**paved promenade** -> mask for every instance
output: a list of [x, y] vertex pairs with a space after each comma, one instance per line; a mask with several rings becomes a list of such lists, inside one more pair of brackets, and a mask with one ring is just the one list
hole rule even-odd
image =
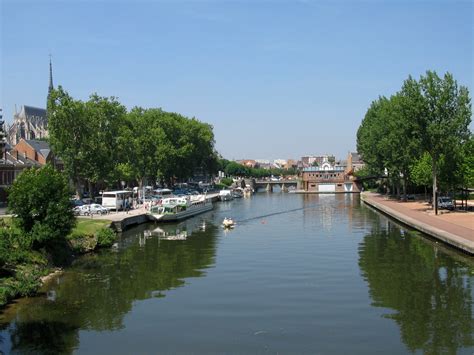
[[406, 202], [390, 199], [383, 195], [367, 192], [361, 194], [361, 199], [369, 205], [422, 232], [442, 241], [450, 245], [463, 250], [472, 255], [474, 254], [474, 212], [458, 212], [439, 210], [440, 214], [436, 216], [431, 208], [426, 202], [416, 201], [410, 201]]

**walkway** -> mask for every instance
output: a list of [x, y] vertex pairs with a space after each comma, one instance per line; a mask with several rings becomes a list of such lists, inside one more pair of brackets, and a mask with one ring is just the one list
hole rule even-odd
[[461, 249], [470, 254], [474, 254], [474, 212], [455, 212], [440, 210], [441, 214], [436, 216], [430, 207], [426, 202], [416, 201], [403, 202], [397, 200], [389, 199], [385, 196], [373, 193], [366, 192], [361, 194], [361, 199], [366, 203], [379, 210], [408, 225], [448, 244], [457, 248]]

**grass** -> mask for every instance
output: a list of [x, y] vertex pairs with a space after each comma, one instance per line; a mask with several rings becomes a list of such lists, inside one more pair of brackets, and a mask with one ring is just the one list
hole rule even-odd
[[76, 225], [68, 237], [74, 238], [75, 237], [81, 237], [87, 235], [95, 235], [100, 229], [108, 227], [111, 223], [111, 220], [88, 219], [77, 219]]
[[[101, 229], [110, 226], [111, 222], [110, 220], [88, 219], [77, 219], [76, 225], [68, 236], [73, 238], [79, 236], [90, 235], [94, 235]], [[7, 226], [11, 225], [12, 221], [12, 217], [0, 217], [0, 226], [2, 220]]]
[[12, 217], [0, 217], [0, 224], [2, 221], [8, 226], [10, 226], [12, 222]]

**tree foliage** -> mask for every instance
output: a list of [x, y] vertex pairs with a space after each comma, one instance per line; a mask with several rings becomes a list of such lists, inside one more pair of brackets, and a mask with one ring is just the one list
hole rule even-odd
[[49, 165], [47, 165], [39, 169], [34, 168], [25, 170], [17, 177], [9, 191], [8, 207], [10, 212], [16, 215], [14, 219], [15, 223], [33, 243], [33, 246], [41, 246], [46, 244], [51, 240], [63, 238], [69, 233], [75, 223], [75, 219], [69, 199], [70, 193], [69, 187], [65, 176]]
[[152, 185], [158, 180], [170, 184], [190, 178], [198, 168], [206, 172], [213, 173], [218, 170], [218, 158], [214, 146], [213, 127], [194, 118], [188, 118], [176, 113], [171, 113], [155, 108], [147, 109], [136, 107], [129, 112], [114, 97], [108, 98], [92, 94], [87, 102], [75, 100], [60, 87], [50, 93], [48, 105], [49, 131], [53, 150], [63, 160], [66, 172], [78, 187], [80, 183], [89, 183], [90, 186], [99, 184], [106, 187], [119, 185], [120, 181], [131, 182], [135, 181], [141, 186], [148, 180]]
[[[470, 174], [468, 166], [472, 156], [468, 148], [470, 138], [471, 104], [467, 88], [458, 85], [449, 72], [442, 79], [434, 72], [428, 71], [425, 76], [421, 76], [418, 81], [410, 77], [404, 82], [401, 90], [389, 98], [380, 97], [371, 104], [357, 132], [357, 148], [370, 170], [380, 175], [386, 170], [393, 184], [406, 186], [409, 182], [419, 185], [433, 184], [433, 192], [439, 186], [446, 190], [468, 183]], [[430, 179], [426, 174], [430, 167]]]

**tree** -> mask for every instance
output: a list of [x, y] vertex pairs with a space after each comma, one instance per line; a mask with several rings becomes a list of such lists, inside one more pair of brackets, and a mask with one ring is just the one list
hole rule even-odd
[[465, 188], [474, 186], [474, 135], [471, 134], [469, 140], [464, 144], [463, 148], [463, 152], [462, 154], [463, 160], [460, 166], [460, 174], [459, 174], [462, 178], [461, 186], [465, 187]]
[[166, 139], [163, 130], [155, 124], [155, 115], [142, 108], [136, 107], [130, 111], [126, 117], [125, 124], [121, 127], [121, 131], [119, 137], [119, 143], [122, 160], [122, 165], [123, 171], [127, 171], [127, 174], [138, 181], [140, 188], [144, 186], [145, 181], [147, 177], [156, 177], [158, 169], [158, 162], [162, 163], [165, 156], [174, 154], [168, 149], [169, 145]]
[[65, 170], [70, 178], [74, 182], [76, 189], [76, 194], [80, 195], [80, 181], [85, 178], [87, 149], [88, 140], [94, 133], [86, 114], [86, 109], [84, 103], [78, 100], [74, 100], [60, 85], [55, 91], [54, 89], [49, 93], [48, 108], [48, 128], [51, 146], [56, 155], [60, 157], [63, 161]]
[[387, 127], [383, 121], [381, 113], [383, 106], [387, 104], [388, 99], [384, 97], [379, 97], [378, 99], [372, 102], [365, 115], [357, 132], [357, 149], [366, 164], [375, 175], [380, 175], [383, 173], [385, 166], [384, 154], [385, 150], [380, 147], [382, 138], [387, 134]]
[[429, 154], [425, 152], [422, 156], [414, 161], [410, 167], [410, 174], [412, 182], [416, 185], [425, 187], [425, 199], [426, 197], [426, 188], [432, 184], [432, 177], [431, 170], [432, 172], [431, 163], [431, 158]]
[[397, 186], [403, 181], [404, 193], [406, 197], [406, 187], [412, 173], [418, 174], [415, 180], [427, 180], [420, 175], [426, 166], [426, 157], [422, 157], [425, 151], [429, 154], [434, 195], [438, 186], [448, 189], [460, 184], [463, 176], [469, 176], [468, 170], [462, 169], [465, 153], [465, 146], [470, 136], [469, 125], [471, 118], [471, 105], [468, 91], [464, 86], [458, 87], [456, 82], [448, 72], [442, 80], [433, 72], [428, 72], [417, 81], [410, 77], [403, 83], [402, 90], [389, 98], [380, 97], [371, 104], [357, 132], [357, 148], [370, 170], [376, 174], [380, 174], [386, 169], [391, 182]]
[[438, 183], [437, 179], [440, 171], [440, 162], [443, 156], [449, 159], [456, 157], [456, 152], [470, 137], [469, 125], [471, 121], [471, 104], [468, 89], [463, 86], [459, 86], [451, 74], [446, 73], [442, 79], [434, 72], [428, 71], [425, 76], [421, 76], [418, 84], [411, 80], [408, 99], [414, 104], [421, 108], [415, 118], [422, 146], [426, 152], [430, 155], [432, 162], [433, 192], [433, 201], [437, 214], [436, 201], [436, 194]]
[[233, 176], [241, 176], [239, 177], [248, 176], [249, 174], [249, 169], [246, 167], [238, 163], [234, 162], [231, 162], [226, 166], [225, 171], [226, 175]]
[[8, 207], [9, 211], [16, 216], [14, 220], [17, 226], [27, 235], [28, 235], [34, 246], [41, 246], [47, 244], [48, 241], [63, 238], [69, 233], [75, 223], [75, 219], [69, 199], [70, 192], [66, 177], [49, 165], [47, 165], [39, 169], [35, 168], [25, 170], [18, 176], [9, 190]]
[[402, 91], [390, 97], [383, 110], [383, 120], [386, 127], [387, 131], [383, 139], [384, 145], [382, 148], [385, 152], [385, 167], [392, 173], [392, 177], [403, 182], [403, 196], [406, 201], [407, 186], [410, 176], [410, 167], [415, 159], [420, 153], [420, 145], [419, 136], [414, 123], [415, 117], [418, 111], [409, 105], [409, 100], [407, 100]]
[[117, 167], [119, 160], [118, 138], [126, 113], [126, 108], [117, 101], [115, 97], [105, 98], [93, 93], [88, 101], [84, 103], [87, 120], [88, 129], [91, 133], [85, 140], [82, 148], [84, 159], [84, 169], [82, 172], [85, 178], [89, 183], [89, 192], [92, 193], [92, 185], [101, 182], [115, 182], [117, 178]]

